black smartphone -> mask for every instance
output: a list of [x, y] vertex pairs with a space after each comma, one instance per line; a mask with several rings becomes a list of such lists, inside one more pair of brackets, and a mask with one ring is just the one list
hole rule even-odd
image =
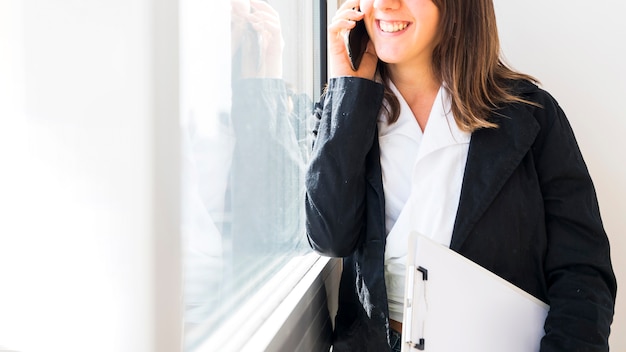
[[347, 51], [351, 64], [353, 70], [356, 71], [360, 64], [362, 58], [367, 46], [369, 39], [365, 25], [363, 20], [357, 22], [354, 28], [347, 32], [344, 39], [346, 46]]

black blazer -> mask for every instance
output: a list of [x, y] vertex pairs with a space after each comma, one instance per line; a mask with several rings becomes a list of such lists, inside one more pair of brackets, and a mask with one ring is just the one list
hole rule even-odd
[[[511, 87], [517, 95], [542, 105], [508, 104], [492, 115], [492, 120], [500, 126], [495, 129], [480, 129], [472, 134], [459, 205], [451, 241], [451, 248], [550, 305], [540, 351], [607, 351], [609, 333], [614, 311], [616, 283], [611, 264], [608, 239], [603, 228], [593, 184], [569, 123], [555, 100], [546, 92], [529, 82], [514, 82]], [[379, 84], [365, 79], [342, 77], [331, 80], [326, 94], [316, 108], [316, 138], [306, 176], [306, 227], [310, 246], [324, 256], [344, 257], [334, 340], [334, 351], [388, 351], [388, 311], [383, 269], [385, 244], [384, 199], [377, 132], [377, 117], [382, 105], [383, 87]]]

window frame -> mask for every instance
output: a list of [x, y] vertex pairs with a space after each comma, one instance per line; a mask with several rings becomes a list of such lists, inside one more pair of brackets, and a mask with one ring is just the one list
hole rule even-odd
[[[182, 350], [205, 351], [210, 352], [220, 348], [251, 351], [281, 351], [286, 350], [319, 351], [321, 346], [330, 345], [330, 341], [334, 314], [337, 305], [336, 300], [341, 269], [341, 260], [334, 258], [322, 257], [316, 253], [311, 252], [306, 255], [294, 258], [277, 273], [255, 294], [247, 300], [213, 333], [207, 334], [207, 328], [200, 326], [182, 336]], [[313, 101], [317, 100], [323, 91], [327, 77], [326, 29], [328, 20], [327, 1], [315, 0], [311, 4], [313, 11], [313, 82]]]

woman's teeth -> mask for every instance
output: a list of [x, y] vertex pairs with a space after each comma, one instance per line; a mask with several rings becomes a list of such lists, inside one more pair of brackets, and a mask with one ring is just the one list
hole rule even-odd
[[408, 22], [388, 22], [380, 21], [379, 24], [380, 27], [383, 32], [391, 33], [400, 31], [404, 29], [408, 26]]

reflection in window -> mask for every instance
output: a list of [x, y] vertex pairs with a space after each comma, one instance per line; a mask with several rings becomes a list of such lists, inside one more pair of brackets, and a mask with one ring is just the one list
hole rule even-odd
[[181, 93], [183, 144], [183, 169], [182, 230], [184, 241], [184, 287], [186, 350], [192, 350], [199, 342], [188, 336], [209, 336], [274, 274], [289, 260], [310, 251], [304, 235], [303, 199], [304, 195], [303, 175], [310, 143], [306, 123], [311, 111], [313, 92], [313, 63], [312, 4], [288, 0], [221, 0], [215, 1], [181, 0]]

